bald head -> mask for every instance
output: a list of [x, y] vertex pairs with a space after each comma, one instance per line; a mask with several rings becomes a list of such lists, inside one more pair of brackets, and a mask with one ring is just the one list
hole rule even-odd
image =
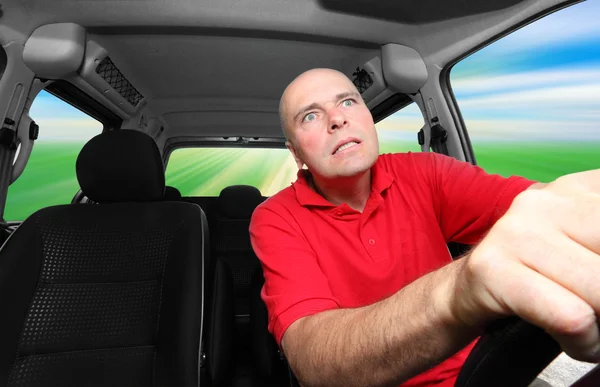
[[287, 139], [286, 145], [292, 154], [299, 169], [306, 167], [316, 181], [334, 180], [356, 176], [365, 172], [374, 164], [379, 154], [377, 134], [371, 113], [352, 81], [341, 72], [330, 69], [314, 69], [302, 73], [287, 86], [280, 100], [280, 115], [283, 129]]
[[296, 102], [299, 102], [299, 98], [311, 93], [311, 91], [327, 85], [331, 83], [342, 84], [360, 96], [360, 94], [350, 79], [345, 74], [333, 69], [321, 68], [317, 68], [306, 71], [295, 78], [285, 89], [280, 100], [279, 107], [279, 113], [282, 129], [287, 139], [292, 141], [293, 137], [293, 130], [290, 124], [291, 121], [297, 113], [298, 108], [302, 109], [302, 107], [298, 107]]

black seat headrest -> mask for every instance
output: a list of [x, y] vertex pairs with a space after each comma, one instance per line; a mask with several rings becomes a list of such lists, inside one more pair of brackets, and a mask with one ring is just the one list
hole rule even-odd
[[237, 185], [227, 187], [221, 191], [218, 201], [219, 201], [219, 208], [227, 217], [237, 219], [249, 219], [251, 216], [254, 210], [263, 200], [261, 193], [257, 188], [245, 185]]
[[182, 196], [180, 192], [177, 188], [170, 186], [166, 186], [163, 200], [168, 201], [177, 201], [181, 200]]
[[165, 190], [164, 165], [158, 147], [154, 140], [146, 134], [135, 130], [116, 130], [102, 133], [92, 138], [82, 149], [76, 161], [76, 174], [83, 193], [92, 200], [99, 203], [141, 201], [153, 201], [162, 200]]

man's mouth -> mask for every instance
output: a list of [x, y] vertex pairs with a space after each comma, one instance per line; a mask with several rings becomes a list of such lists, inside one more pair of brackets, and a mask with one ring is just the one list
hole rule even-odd
[[344, 144], [337, 148], [334, 154], [336, 154], [341, 151], [345, 150], [356, 145], [358, 145], [358, 142], [352, 141], [349, 142]]

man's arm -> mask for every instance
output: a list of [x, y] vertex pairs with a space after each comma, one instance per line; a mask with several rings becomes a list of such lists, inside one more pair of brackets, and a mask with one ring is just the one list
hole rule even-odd
[[294, 371], [304, 386], [333, 385], [394, 385], [426, 369], [460, 349], [493, 319], [508, 315], [515, 314], [549, 332], [570, 356], [587, 361], [600, 361], [600, 337], [596, 317], [600, 310], [600, 189], [600, 170], [566, 176], [546, 186], [539, 185], [520, 194], [515, 200], [506, 215], [499, 220], [476, 248], [466, 257], [417, 280], [388, 299], [364, 308], [323, 312], [297, 321], [285, 333], [282, 346]]
[[303, 386], [395, 386], [435, 365], [459, 350], [475, 338], [479, 332], [477, 328], [466, 326], [455, 319], [449, 307], [456, 274], [461, 271], [465, 261], [460, 260], [418, 279], [389, 298], [366, 307], [354, 309], [340, 309], [321, 312], [294, 322], [284, 334], [281, 345], [295, 374]]
[[487, 233], [502, 215], [507, 211], [515, 197], [529, 187], [533, 189], [542, 188], [543, 184], [516, 176], [506, 178], [496, 174], [490, 174], [481, 168], [445, 155], [432, 153], [422, 153], [414, 155], [416, 170], [420, 172], [421, 184], [430, 190], [431, 200], [443, 235], [447, 242], [456, 242], [468, 245], [476, 245]]

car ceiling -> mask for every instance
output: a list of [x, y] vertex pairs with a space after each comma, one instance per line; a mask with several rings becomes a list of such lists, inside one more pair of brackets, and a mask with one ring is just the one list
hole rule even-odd
[[373, 2], [365, 0], [180, 0], [52, 0], [11, 0], [3, 3], [0, 36], [18, 32], [26, 37], [39, 25], [60, 22], [74, 22], [87, 28], [89, 36], [107, 49], [112, 60], [149, 102], [148, 106], [164, 121], [172, 136], [193, 134], [214, 135], [228, 134], [272, 136], [281, 136], [277, 114], [278, 100], [286, 84], [303, 71], [315, 67], [332, 67], [351, 76], [353, 70], [378, 54], [381, 45], [389, 43], [403, 44], [418, 50], [428, 66], [442, 66], [513, 25], [547, 9], [567, 4], [570, 0], [501, 0], [490, 2], [475, 0], [392, 0]]

